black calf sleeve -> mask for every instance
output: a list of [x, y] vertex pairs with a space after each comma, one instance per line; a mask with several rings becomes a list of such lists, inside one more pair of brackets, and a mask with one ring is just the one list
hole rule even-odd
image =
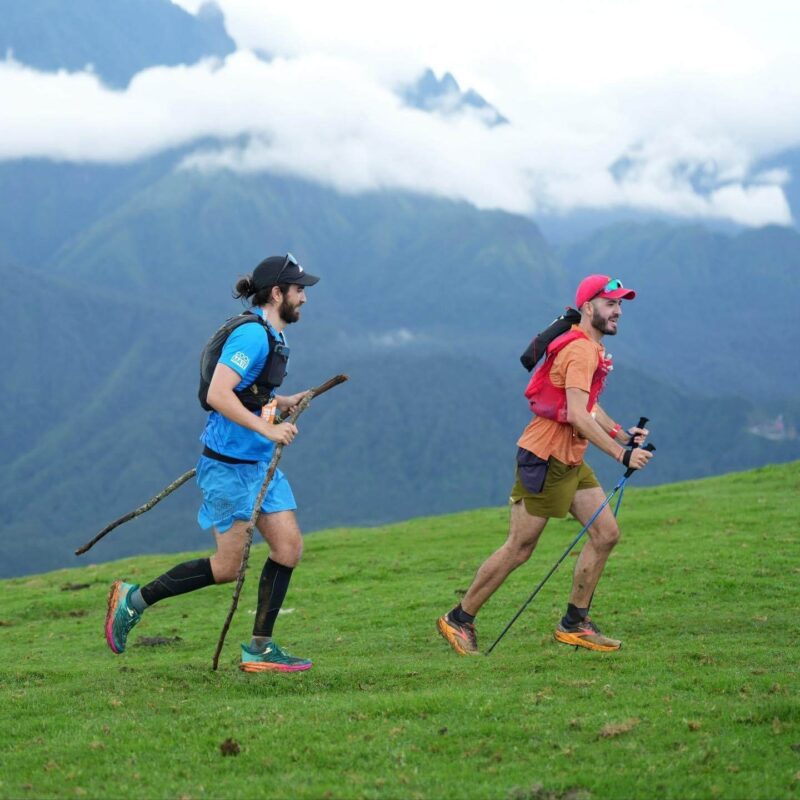
[[275, 562], [268, 558], [263, 568], [259, 584], [257, 612], [253, 630], [253, 637], [271, 637], [274, 624], [287, 592], [293, 569]]
[[214, 580], [209, 557], [185, 562], [177, 565], [150, 583], [140, 589], [142, 597], [147, 604], [151, 605], [163, 599], [189, 592], [214, 584]]

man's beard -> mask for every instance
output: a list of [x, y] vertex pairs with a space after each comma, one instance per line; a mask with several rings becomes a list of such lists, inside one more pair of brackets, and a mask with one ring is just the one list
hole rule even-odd
[[299, 306], [294, 306], [289, 303], [285, 297], [284, 297], [278, 309], [278, 312], [281, 320], [287, 324], [291, 324], [297, 322], [300, 317], [300, 310]]
[[[591, 322], [592, 326], [604, 335], [608, 335], [612, 336], [617, 334], [617, 328], [609, 329], [610, 319], [604, 319], [598, 315], [593, 315]], [[618, 318], [614, 321], [618, 323]]]

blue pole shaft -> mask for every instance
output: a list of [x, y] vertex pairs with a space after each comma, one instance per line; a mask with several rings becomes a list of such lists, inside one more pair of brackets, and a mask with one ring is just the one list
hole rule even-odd
[[614, 512], [614, 516], [617, 517], [618, 513], [622, 500], [624, 492], [624, 482], [620, 489], [619, 494], [615, 505]]

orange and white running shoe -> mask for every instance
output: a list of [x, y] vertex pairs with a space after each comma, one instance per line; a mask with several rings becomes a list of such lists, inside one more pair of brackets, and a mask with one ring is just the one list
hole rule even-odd
[[592, 650], [606, 652], [619, 650], [622, 645], [621, 641], [604, 636], [593, 622], [588, 618], [573, 626], [565, 626], [563, 620], [558, 625], [555, 631], [554, 636], [557, 641], [567, 644], [586, 648]]
[[459, 623], [451, 619], [448, 613], [437, 620], [437, 628], [439, 632], [456, 652], [460, 655], [476, 655], [479, 653], [475, 628], [474, 623]]

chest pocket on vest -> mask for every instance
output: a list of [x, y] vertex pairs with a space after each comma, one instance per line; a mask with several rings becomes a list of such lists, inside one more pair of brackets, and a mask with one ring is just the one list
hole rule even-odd
[[279, 342], [275, 342], [268, 357], [266, 367], [259, 378], [258, 383], [261, 384], [265, 383], [270, 386], [276, 388], [281, 385], [287, 373], [288, 360], [290, 351], [289, 347]]

